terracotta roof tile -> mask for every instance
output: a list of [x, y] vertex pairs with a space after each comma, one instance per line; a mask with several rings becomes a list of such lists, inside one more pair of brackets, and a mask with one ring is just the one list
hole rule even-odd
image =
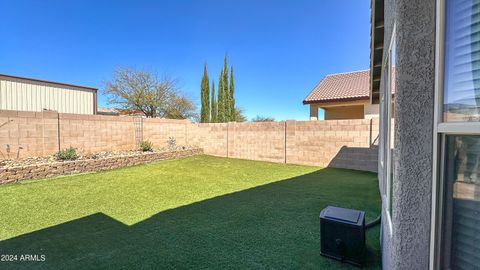
[[[320, 82], [306, 97], [303, 102], [305, 104], [319, 102], [330, 102], [349, 100], [360, 100], [369, 98], [370, 90], [369, 86], [370, 82], [370, 70], [363, 70], [361, 71], [357, 71], [344, 73], [332, 74], [325, 76]], [[395, 69], [393, 67], [392, 82], [396, 81], [396, 74]], [[396, 86], [393, 82], [392, 87], [392, 95], [395, 94]]]
[[370, 90], [369, 88], [370, 78], [370, 70], [358, 71], [345, 73], [333, 74], [325, 76], [320, 82], [307, 96], [303, 101], [305, 104], [320, 101], [338, 101], [345, 100], [368, 99]]

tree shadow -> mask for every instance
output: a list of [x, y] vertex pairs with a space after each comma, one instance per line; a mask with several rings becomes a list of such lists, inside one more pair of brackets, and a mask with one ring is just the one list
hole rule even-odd
[[[327, 168], [308, 174], [221, 196], [157, 213], [144, 221], [128, 226], [102, 213], [98, 213], [0, 242], [0, 254], [18, 254], [45, 255], [45, 262], [30, 261], [0, 262], [0, 269], [207, 269], [256, 269], [260, 268], [277, 269], [350, 269], [350, 266], [320, 256], [319, 213], [326, 205], [331, 205], [366, 210], [368, 223], [380, 213], [380, 198], [378, 192], [376, 174], [365, 172]], [[366, 269], [380, 269], [379, 227], [367, 231]]]

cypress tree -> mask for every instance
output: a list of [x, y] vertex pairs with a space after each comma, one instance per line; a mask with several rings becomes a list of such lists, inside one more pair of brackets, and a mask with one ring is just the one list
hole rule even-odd
[[206, 63], [204, 66], [204, 71], [201, 83], [201, 119], [200, 119], [202, 123], [206, 123], [210, 122], [210, 91], [208, 73]]
[[224, 105], [225, 117], [224, 122], [227, 122], [231, 120], [233, 114], [231, 113], [230, 106], [231, 99], [230, 95], [229, 86], [228, 75], [229, 77], [228, 69], [227, 56], [225, 53], [224, 61], [223, 74], [222, 78], [223, 82], [224, 100]]
[[211, 99], [211, 122], [214, 123], [218, 122], [217, 114], [218, 110], [216, 101], [215, 90], [215, 85], [213, 79], [212, 81], [212, 89], [211, 94], [212, 92]]
[[230, 79], [229, 92], [230, 102], [229, 106], [231, 115], [230, 121], [235, 121], [235, 107], [234, 88], [234, 81], [233, 66], [231, 66], [230, 71], [230, 76], [229, 81]]
[[217, 101], [218, 101], [217, 105], [218, 109], [217, 118], [218, 116], [218, 122], [225, 122], [225, 101], [223, 77], [223, 68], [220, 74], [218, 90], [218, 97]]

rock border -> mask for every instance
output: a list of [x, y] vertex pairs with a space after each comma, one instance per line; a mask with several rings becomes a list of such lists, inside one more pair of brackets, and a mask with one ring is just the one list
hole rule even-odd
[[13, 183], [26, 180], [46, 178], [58, 176], [89, 172], [95, 172], [143, 164], [163, 160], [175, 159], [185, 157], [203, 154], [203, 149], [199, 148], [192, 149], [180, 150], [173, 151], [148, 153], [128, 156], [122, 156], [99, 159], [79, 160], [59, 162], [37, 165], [33, 165], [14, 167], [0, 168], [0, 185], [9, 183]]

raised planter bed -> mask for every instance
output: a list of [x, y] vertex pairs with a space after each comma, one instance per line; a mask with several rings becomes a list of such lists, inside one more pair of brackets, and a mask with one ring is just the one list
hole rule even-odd
[[203, 150], [200, 148], [188, 148], [190, 149], [169, 151], [142, 153], [140, 152], [127, 155], [115, 156], [111, 156], [100, 158], [94, 158], [69, 161], [59, 161], [19, 166], [8, 166], [0, 167], [0, 184], [11, 183], [31, 179], [38, 179], [57, 176], [79, 173], [100, 171], [148, 163], [156, 161], [172, 159], [202, 154]]

